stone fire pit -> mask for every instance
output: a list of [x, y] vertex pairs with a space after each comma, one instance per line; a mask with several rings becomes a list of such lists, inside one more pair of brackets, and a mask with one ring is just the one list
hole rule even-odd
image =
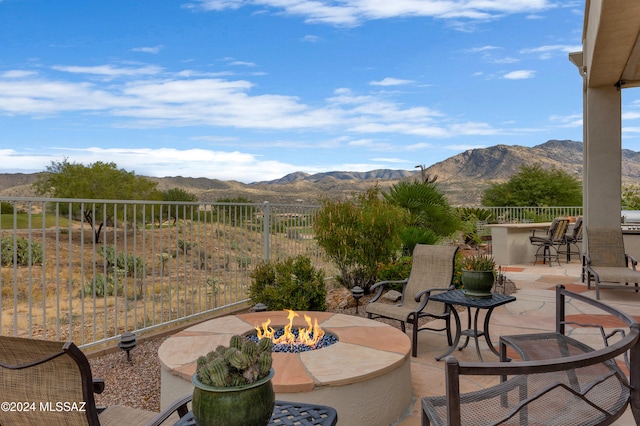
[[[386, 426], [395, 421], [409, 410], [412, 404], [410, 362], [411, 343], [407, 335], [395, 328], [383, 323], [354, 316], [322, 312], [298, 312], [301, 316], [294, 319], [294, 327], [305, 327], [304, 314], [317, 319], [321, 328], [337, 337], [339, 341], [329, 347], [301, 353], [287, 353], [273, 352], [275, 376], [272, 380], [277, 399], [332, 406], [338, 411], [339, 424], [350, 425], [361, 424]], [[260, 325], [270, 317], [272, 327], [277, 328], [288, 324], [287, 311], [269, 311], [221, 317], [198, 324], [182, 331], [165, 340], [159, 349], [159, 358], [162, 366], [161, 377], [161, 405], [163, 409], [178, 397], [192, 390], [191, 377], [195, 370], [197, 358], [216, 348], [219, 344], [228, 345], [231, 336], [235, 334], [255, 334], [255, 325]]]

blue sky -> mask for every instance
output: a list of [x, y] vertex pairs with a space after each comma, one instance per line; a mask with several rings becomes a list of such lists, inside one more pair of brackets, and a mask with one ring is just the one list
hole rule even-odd
[[[428, 166], [464, 151], [499, 144], [534, 146], [552, 139], [582, 140], [582, 80], [567, 54], [581, 49], [584, 1], [517, 0], [0, 0], [0, 172], [32, 173], [62, 159], [87, 164], [107, 160], [139, 175], [204, 177], [249, 182], [276, 179], [292, 172], [365, 171], [382, 168], [413, 170], [416, 165]], [[623, 92], [623, 147], [640, 151], [640, 97], [631, 90]]]

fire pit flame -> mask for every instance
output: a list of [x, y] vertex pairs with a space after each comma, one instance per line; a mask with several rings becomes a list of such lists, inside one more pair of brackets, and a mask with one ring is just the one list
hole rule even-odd
[[296, 312], [286, 309], [289, 313], [288, 317], [289, 323], [283, 327], [283, 334], [279, 337], [275, 338], [276, 330], [270, 327], [271, 320], [269, 319], [261, 324], [263, 326], [255, 326], [257, 338], [259, 339], [266, 337], [270, 338], [274, 344], [295, 345], [304, 345], [315, 348], [322, 339], [325, 333], [318, 325], [317, 317], [313, 321], [306, 313], [304, 317], [308, 327], [299, 327], [297, 337], [293, 330], [293, 319], [300, 316]]

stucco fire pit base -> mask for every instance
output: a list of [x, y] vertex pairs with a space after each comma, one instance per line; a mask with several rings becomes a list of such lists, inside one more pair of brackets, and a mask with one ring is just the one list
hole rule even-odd
[[[294, 320], [294, 327], [305, 327], [304, 314], [317, 319], [322, 329], [338, 337], [338, 342], [323, 349], [295, 354], [287, 353], [274, 353], [273, 367], [275, 371], [273, 382], [276, 398], [282, 400], [328, 405], [336, 408], [340, 425], [374, 425], [387, 426], [409, 411], [412, 402], [410, 364], [410, 338], [398, 329], [376, 321], [353, 316], [320, 312], [299, 312], [300, 316]], [[162, 364], [161, 379], [161, 405], [163, 409], [180, 396], [192, 391], [191, 377], [194, 372], [197, 358], [221, 345], [228, 345], [231, 336], [235, 334], [250, 334], [255, 332], [255, 327], [270, 318], [272, 327], [277, 328], [288, 323], [286, 311], [276, 312], [271, 311], [223, 317], [207, 321], [184, 330], [167, 339], [159, 349], [159, 358]]]

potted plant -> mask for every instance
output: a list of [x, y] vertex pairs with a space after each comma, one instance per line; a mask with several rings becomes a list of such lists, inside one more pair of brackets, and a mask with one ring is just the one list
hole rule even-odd
[[272, 367], [272, 341], [268, 338], [263, 338], [257, 343], [243, 336], [233, 335], [228, 348], [222, 345], [197, 360], [196, 373], [191, 377], [194, 387], [192, 405], [193, 415], [198, 426], [227, 426], [242, 425], [253, 426], [268, 425], [275, 403], [275, 395], [271, 381], [274, 374]]
[[461, 279], [465, 294], [472, 297], [491, 297], [491, 290], [494, 284], [496, 274], [495, 269], [496, 265], [493, 257], [489, 255], [484, 254], [465, 257], [462, 261], [462, 274]]

